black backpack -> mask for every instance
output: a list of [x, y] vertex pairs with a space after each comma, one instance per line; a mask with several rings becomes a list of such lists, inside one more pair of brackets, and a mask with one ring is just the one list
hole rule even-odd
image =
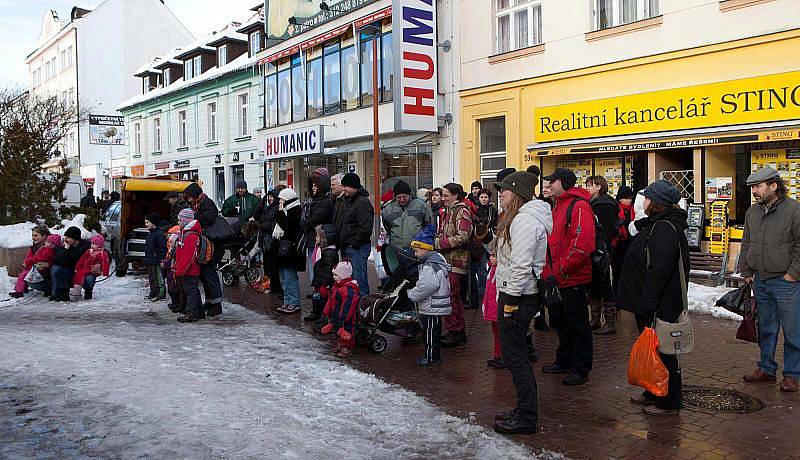
[[[598, 273], [605, 273], [609, 269], [611, 256], [609, 247], [607, 247], [605, 231], [594, 212], [592, 212], [595, 224], [595, 250], [591, 255], [593, 269]], [[588, 201], [582, 198], [574, 198], [567, 208], [567, 228], [571, 225], [573, 209], [577, 201]]]

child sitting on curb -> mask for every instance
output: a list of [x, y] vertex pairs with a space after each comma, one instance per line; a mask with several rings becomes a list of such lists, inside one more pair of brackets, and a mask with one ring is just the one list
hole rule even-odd
[[313, 269], [313, 279], [311, 285], [313, 289], [312, 300], [312, 312], [308, 316], [304, 317], [304, 321], [316, 321], [321, 319], [325, 305], [334, 282], [332, 271], [339, 262], [338, 252], [334, 243], [337, 236], [335, 226], [331, 224], [325, 224], [316, 226], [316, 241], [314, 250], [312, 256], [314, 262]]
[[61, 242], [61, 237], [57, 234], [48, 234], [49, 231], [46, 226], [36, 226], [32, 231], [32, 240], [33, 244], [30, 248], [23, 264], [23, 269], [16, 281], [14, 291], [10, 293], [10, 298], [21, 298], [28, 288], [42, 290], [48, 298], [51, 294], [49, 278], [50, 266], [52, 265], [56, 246], [60, 246]]
[[105, 250], [105, 240], [103, 236], [98, 234], [91, 238], [91, 248], [83, 254], [75, 266], [74, 289], [76, 296], [80, 297], [80, 290], [83, 286], [85, 300], [91, 300], [93, 295], [93, 290], [97, 276], [109, 276], [110, 260], [108, 254]]
[[349, 357], [355, 345], [355, 328], [357, 317], [357, 309], [360, 295], [358, 286], [352, 277], [354, 271], [349, 261], [342, 261], [333, 270], [333, 276], [335, 281], [324, 310], [323, 315], [327, 320], [327, 324], [319, 331], [324, 334], [336, 332], [338, 339], [333, 351], [341, 357]]
[[417, 364], [421, 366], [441, 365], [440, 344], [442, 325], [442, 317], [451, 314], [449, 275], [451, 268], [442, 255], [434, 251], [435, 229], [433, 225], [429, 225], [424, 228], [413, 238], [411, 245], [417, 258], [421, 261], [418, 280], [414, 288], [407, 291], [408, 298], [418, 304], [419, 318], [422, 324], [425, 336], [426, 348], [424, 357], [417, 358]]

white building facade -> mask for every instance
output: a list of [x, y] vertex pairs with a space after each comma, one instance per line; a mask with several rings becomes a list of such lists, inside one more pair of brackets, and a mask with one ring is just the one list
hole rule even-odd
[[128, 173], [127, 152], [124, 143], [124, 128], [116, 105], [140, 92], [140, 81], [132, 76], [136, 69], [150, 57], [193, 39], [190, 33], [160, 0], [107, 0], [92, 10], [73, 7], [68, 21], [60, 19], [54, 10], [45, 13], [37, 47], [26, 59], [32, 93], [56, 95], [68, 102], [76, 104], [79, 111], [91, 116], [66, 137], [58, 149], [76, 174], [78, 170], [88, 185], [94, 186], [97, 191], [113, 187], [116, 179]]

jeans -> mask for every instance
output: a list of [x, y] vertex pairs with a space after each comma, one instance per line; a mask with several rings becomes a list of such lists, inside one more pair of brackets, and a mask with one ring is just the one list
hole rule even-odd
[[488, 273], [486, 251], [480, 261], [470, 263], [469, 285], [469, 299], [470, 307], [475, 308], [480, 308], [485, 293], [486, 281]]
[[314, 268], [313, 253], [315, 248], [313, 244], [308, 248], [306, 258], [306, 270], [309, 275], [309, 282], [313, 284], [314, 274]]
[[442, 320], [441, 316], [420, 314], [419, 317], [425, 336], [425, 341], [426, 345], [425, 352], [425, 358], [430, 362], [441, 361], [440, 351], [441, 349], [440, 341], [441, 343]]
[[[662, 362], [669, 372], [668, 388], [668, 392], [666, 396], [660, 397], [654, 395], [648, 391], [643, 392], [644, 397], [655, 402], [656, 407], [667, 410], [678, 410], [682, 409], [682, 378], [681, 371], [678, 366], [678, 359], [676, 355], [668, 355], [659, 353]], [[646, 316], [636, 315], [637, 326], [641, 335], [645, 327], [650, 327], [653, 320], [651, 316]]]
[[451, 272], [448, 277], [450, 286], [450, 296], [452, 311], [445, 319], [444, 323], [447, 331], [459, 332], [465, 330], [464, 311], [460, 293], [460, 287], [467, 275]]
[[51, 289], [52, 284], [50, 279], [45, 278], [45, 279], [39, 282], [35, 283], [28, 283], [29, 289], [34, 290], [41, 291], [47, 294]]
[[504, 317], [503, 311], [506, 301], [506, 295], [501, 292], [498, 299], [498, 324], [503, 362], [511, 373], [513, 382], [517, 395], [517, 405], [514, 412], [521, 423], [536, 427], [538, 420], [538, 389], [528, 356], [527, 333], [531, 320], [539, 309], [540, 301], [538, 294], [528, 295], [523, 295], [520, 300], [519, 309], [509, 318]]
[[279, 270], [279, 276], [283, 290], [283, 301], [284, 305], [300, 305], [300, 295], [299, 280], [297, 271], [290, 267], [281, 267]]
[[88, 292], [92, 291], [95, 285], [96, 281], [96, 275], [95, 275], [90, 274], [85, 276], [83, 286], [84, 290]]
[[368, 260], [371, 250], [371, 243], [366, 243], [357, 248], [349, 247], [344, 250], [344, 257], [349, 258], [353, 268], [353, 277], [359, 287], [360, 295], [363, 296], [369, 294], [368, 271], [367, 273]]
[[781, 277], [764, 280], [757, 273], [754, 278], [754, 291], [757, 308], [759, 331], [759, 344], [761, 351], [759, 369], [774, 376], [778, 369], [778, 365], [774, 358], [779, 332], [782, 327], [784, 338], [784, 376], [790, 376], [796, 379], [800, 379], [800, 282], [794, 282], [786, 281]]
[[562, 298], [562, 304], [550, 309], [551, 324], [556, 330], [559, 338], [559, 342], [556, 354], [556, 364], [561, 367], [570, 368], [582, 376], [588, 376], [592, 368], [593, 354], [593, 336], [588, 316], [587, 303], [587, 284], [560, 289]]
[[205, 303], [209, 304], [222, 303], [222, 286], [216, 263], [212, 261], [208, 264], [200, 265], [200, 278], [205, 294]]
[[73, 286], [74, 270], [70, 268], [58, 265], [54, 265], [51, 270], [51, 281], [53, 289], [57, 292], [61, 289], [68, 289]]

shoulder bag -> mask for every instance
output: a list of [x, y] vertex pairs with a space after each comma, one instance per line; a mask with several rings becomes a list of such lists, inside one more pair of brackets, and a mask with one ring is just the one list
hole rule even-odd
[[[686, 279], [686, 275], [683, 262], [683, 252], [678, 242], [679, 256], [679, 275], [682, 297], [683, 309], [676, 322], [672, 323], [657, 318], [657, 311], [654, 316], [655, 330], [659, 340], [658, 352], [668, 355], [678, 355], [688, 353], [692, 351], [694, 346], [694, 339], [693, 328], [688, 313], [688, 300]], [[650, 267], [650, 256], [648, 247], [646, 243], [646, 257], [647, 267]], [[677, 233], [678, 231], [673, 224], [667, 221], [667, 222]], [[650, 237], [654, 228], [657, 223], [651, 228]]]
[[551, 275], [546, 278], [539, 278], [537, 283], [540, 296], [544, 304], [549, 308], [555, 308], [563, 304], [563, 302], [557, 282], [556, 278], [554, 275], [552, 258], [550, 249], [548, 245], [547, 250], [547, 262], [550, 266], [551, 271]]

